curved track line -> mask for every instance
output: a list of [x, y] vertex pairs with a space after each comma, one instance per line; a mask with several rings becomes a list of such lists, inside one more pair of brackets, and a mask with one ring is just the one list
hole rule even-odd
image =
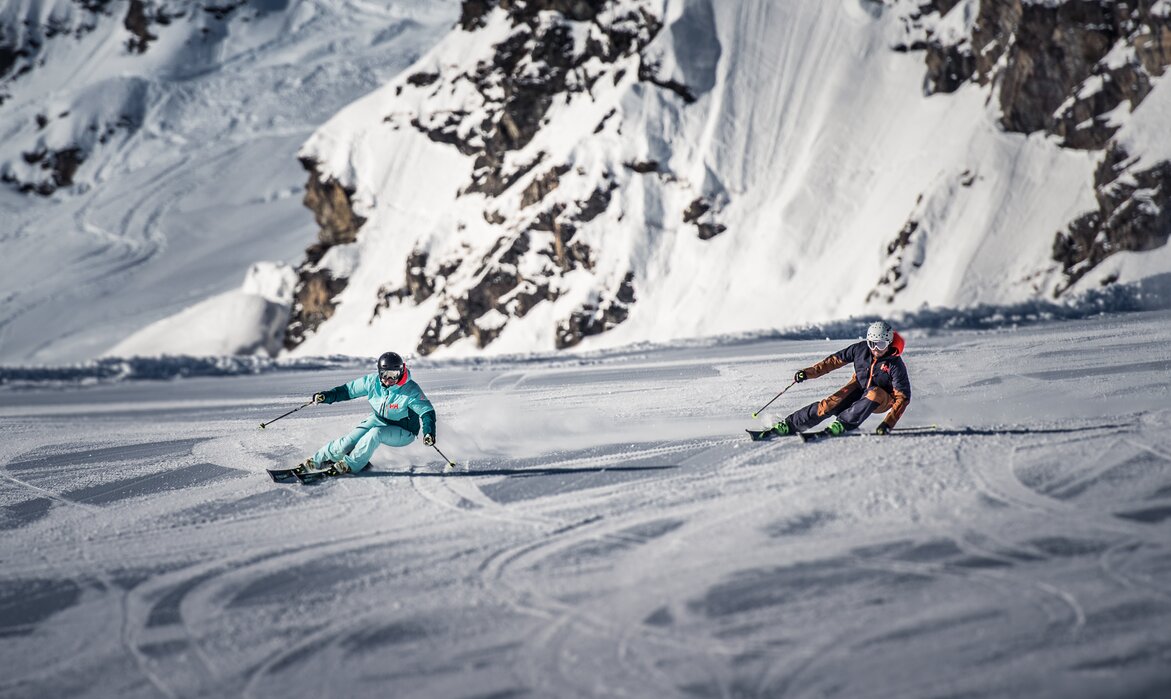
[[[126, 635], [129, 591], [124, 591], [120, 597], [120, 620], [119, 638], [121, 644], [134, 660], [135, 665], [144, 678], [161, 693], [170, 699], [178, 699], [176, 695], [163, 680], [149, 669], [147, 660], [137, 647], [132, 645]], [[0, 477], [69, 507], [78, 509], [91, 515], [102, 510], [100, 507], [71, 500], [49, 490], [30, 484], [1, 470]], [[111, 592], [119, 588], [101, 566], [91, 563], [89, 568], [94, 571], [94, 576]], [[91, 560], [90, 547], [84, 543], [86, 538], [81, 537], [81, 550], [83, 560]], [[82, 582], [75, 577], [70, 577], [79, 587], [83, 587]]]

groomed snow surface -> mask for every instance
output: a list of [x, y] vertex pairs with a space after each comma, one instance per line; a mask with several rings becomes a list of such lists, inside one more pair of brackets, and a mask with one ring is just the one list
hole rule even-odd
[[[900, 426], [939, 425], [934, 433], [851, 437], [806, 445], [793, 438], [752, 444], [743, 432], [753, 411], [789, 383], [792, 373], [852, 341], [762, 339], [638, 349], [544, 359], [416, 364], [413, 372], [440, 410], [439, 446], [461, 466], [447, 475], [436, 453], [420, 444], [377, 452], [371, 471], [310, 486], [274, 484], [263, 468], [293, 463], [357, 422], [367, 410], [361, 402], [309, 407], [260, 431], [261, 423], [360, 373], [355, 367], [72, 387], [23, 385], [0, 388], [0, 695], [7, 697], [667, 697], [1155, 697], [1171, 691], [1171, 313], [1162, 311], [989, 330], [911, 331], [906, 354], [916, 393]], [[850, 377], [841, 371], [794, 387], [774, 405], [773, 418], [830, 393]]]

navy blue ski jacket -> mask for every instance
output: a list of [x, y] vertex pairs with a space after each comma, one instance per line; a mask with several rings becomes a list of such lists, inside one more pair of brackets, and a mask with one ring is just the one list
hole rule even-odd
[[911, 386], [908, 373], [902, 357], [905, 340], [896, 332], [891, 345], [883, 356], [875, 358], [865, 340], [848, 346], [804, 370], [807, 378], [816, 378], [836, 369], [852, 363], [854, 370], [854, 379], [864, 393], [873, 387], [878, 387], [886, 391], [893, 398], [893, 404], [888, 415], [884, 420], [888, 427], [893, 427], [907, 407], [911, 398]]

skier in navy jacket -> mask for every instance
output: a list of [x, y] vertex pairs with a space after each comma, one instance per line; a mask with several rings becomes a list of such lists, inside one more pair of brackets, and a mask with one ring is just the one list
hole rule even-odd
[[794, 376], [795, 383], [818, 377], [843, 366], [853, 365], [854, 375], [846, 385], [827, 398], [799, 409], [776, 424], [773, 429], [781, 435], [805, 432], [831, 415], [836, 417], [826, 431], [832, 435], [839, 435], [848, 430], [856, 429], [873, 413], [889, 413], [874, 431], [880, 435], [888, 434], [906, 409], [911, 399], [910, 380], [902, 357], [905, 341], [886, 321], [877, 321], [869, 325], [865, 341], [853, 344], [809, 367], [797, 371]]
[[331, 465], [334, 474], [362, 471], [379, 445], [404, 446], [414, 440], [422, 429], [424, 443], [429, 446], [435, 445], [436, 421], [434, 408], [418, 384], [412, 379], [401, 356], [393, 352], [386, 352], [378, 358], [377, 371], [326, 391], [315, 393], [312, 400], [317, 403], [332, 403], [366, 396], [373, 412], [352, 431], [326, 444], [301, 466], [307, 470], [319, 469]]

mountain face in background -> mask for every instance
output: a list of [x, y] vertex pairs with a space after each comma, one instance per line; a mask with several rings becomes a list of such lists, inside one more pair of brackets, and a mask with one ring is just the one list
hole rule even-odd
[[[911, 45], [926, 51], [928, 68], [925, 91], [929, 94], [953, 92], [969, 81], [988, 87], [992, 101], [999, 106], [998, 124], [1007, 131], [1022, 133], [1046, 132], [1056, 137], [1062, 147], [1101, 151], [1093, 181], [1098, 208], [1074, 219], [1054, 240], [1053, 259], [1061, 264], [1066, 281], [1055, 290], [1060, 293], [1118, 251], [1147, 251], [1166, 245], [1171, 229], [1171, 162], [1150, 163], [1115, 139], [1127, 113], [1136, 110], [1152, 91], [1154, 82], [1171, 64], [1171, 4], [1164, 2], [1115, 3], [1100, 0], [1093, 2], [1038, 3], [1016, 2], [982, 2], [964, 11], [976, 13], [965, 31], [941, 37], [919, 24], [924, 33]], [[921, 9], [942, 18], [958, 5], [955, 0], [937, 0]]]
[[285, 353], [297, 356], [376, 354], [390, 347], [420, 354], [508, 353], [590, 348], [794, 326], [843, 318], [1047, 300], [1071, 303], [1089, 291], [1169, 279], [1171, 119], [1171, 1], [1116, 3], [1097, 0], [832, 0], [821, 2], [678, 0], [409, 0], [321, 3], [298, 0], [14, 0], [0, 9], [0, 338], [0, 361], [64, 362], [106, 355]]
[[[596, 333], [624, 321], [633, 296], [631, 271], [615, 261], [599, 269], [595, 242], [576, 232], [606, 212], [619, 181], [612, 168], [620, 138], [612, 138], [604, 158], [591, 172], [553, 144], [534, 143], [556, 103], [590, 102], [588, 111], [599, 112], [592, 88], [605, 80], [613, 87], [655, 83], [642, 54], [663, 26], [650, 5], [561, 2], [507, 4], [495, 13], [491, 3], [464, 3], [456, 42], [466, 37], [484, 57], [475, 63], [449, 64], [442, 58], [404, 77], [393, 91], [412, 107], [382, 117], [383, 129], [412, 131], [470, 160], [471, 171], [450, 195], [474, 200], [487, 231], [478, 230], [466, 245], [445, 243], [437, 255], [419, 240], [407, 256], [402, 280], [379, 285], [372, 317], [401, 303], [422, 304], [435, 296], [434, 312], [417, 345], [423, 355], [467, 338], [482, 348], [492, 342], [511, 318], [522, 318], [541, 302], [554, 302], [569, 290], [567, 277], [580, 270], [591, 293], [556, 324], [556, 347], [576, 345], [583, 335]], [[350, 205], [352, 192], [338, 178], [322, 172], [313, 150], [302, 160], [311, 173], [306, 199], [322, 227], [318, 243], [308, 251], [286, 347], [294, 347], [331, 315], [337, 294], [349, 280], [320, 261], [334, 245], [354, 243], [365, 221]], [[565, 115], [571, 120], [592, 117], [589, 124], [578, 122], [576, 132], [603, 134], [618, 108], [612, 104], [604, 114]], [[631, 172], [655, 177], [660, 165], [650, 159], [622, 164]], [[610, 102], [623, 91], [610, 89]], [[681, 87], [684, 99], [695, 100]]]
[[8, 0], [0, 4], [0, 329], [0, 362], [70, 363], [104, 354], [225, 354], [261, 352], [280, 348], [296, 276], [285, 262], [297, 262], [314, 228], [300, 203], [303, 178], [295, 157], [299, 145], [340, 108], [383, 84], [419, 58], [456, 23], [460, 6], [453, 0], [393, 0], [388, 2], [289, 0]]
[[678, 1], [467, 0], [456, 29], [408, 71], [329, 121], [301, 149], [309, 180], [305, 199], [321, 229], [302, 264], [285, 347], [302, 354], [374, 350], [390, 338], [426, 355], [441, 349], [524, 351], [666, 339], [920, 308], [1058, 298], [1099, 286], [1171, 272], [1169, 195], [1171, 95], [1159, 79], [1171, 62], [1171, 3], [861, 0], [809, 3]]

